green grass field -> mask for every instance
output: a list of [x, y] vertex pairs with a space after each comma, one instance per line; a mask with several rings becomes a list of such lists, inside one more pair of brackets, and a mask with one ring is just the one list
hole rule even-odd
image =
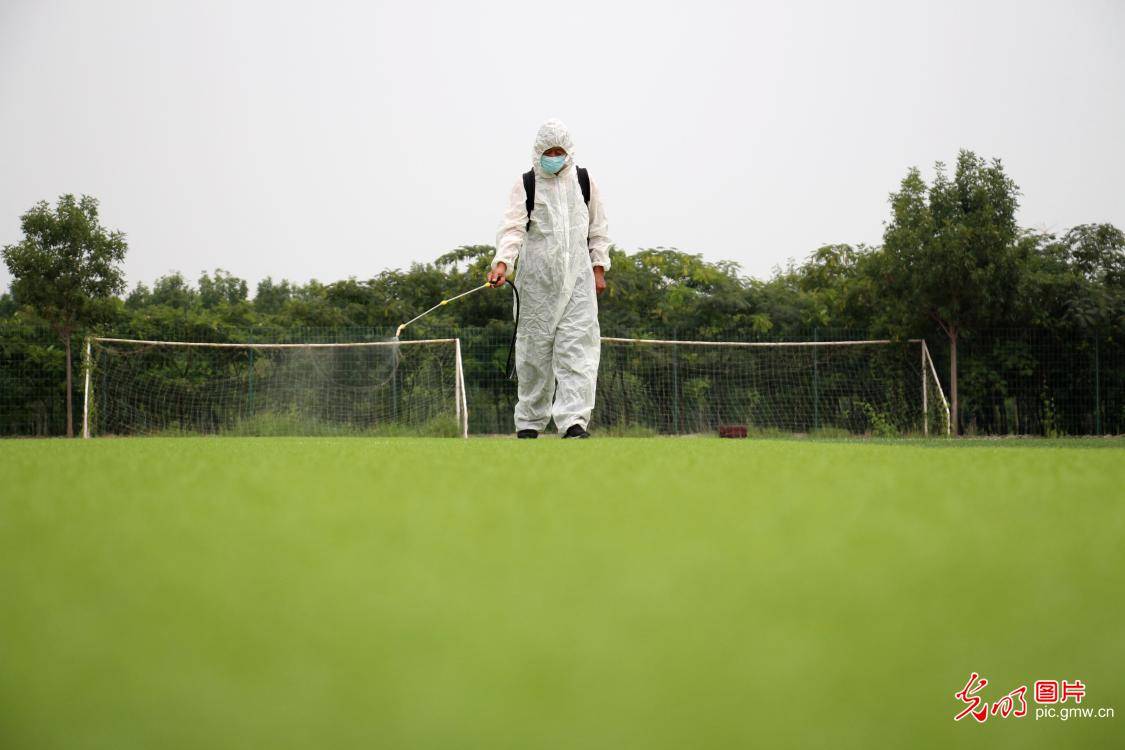
[[[0, 748], [346, 748], [1121, 747], [1125, 731], [1125, 443], [1114, 441], [892, 443], [794, 440], [630, 439], [513, 441], [507, 439], [185, 438], [0, 442]], [[1083, 679], [1087, 706], [1116, 708], [1116, 719], [952, 721], [961, 704], [953, 697], [975, 669], [991, 681], [980, 695], [989, 702], [1036, 678]]]

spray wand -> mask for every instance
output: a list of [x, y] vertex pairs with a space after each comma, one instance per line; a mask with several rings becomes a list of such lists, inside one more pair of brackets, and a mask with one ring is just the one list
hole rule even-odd
[[400, 325], [397, 329], [394, 338], [398, 340], [403, 330], [408, 326], [447, 304], [461, 298], [491, 286], [490, 282], [486, 282], [482, 285], [471, 289], [448, 299], [442, 300], [432, 307], [408, 321]]
[[[394, 341], [398, 341], [403, 330], [408, 326], [426, 316], [441, 307], [486, 288], [493, 286], [492, 282], [486, 282], [481, 285], [447, 299], [442, 300], [432, 307], [399, 326], [394, 336]], [[515, 296], [515, 327], [510, 345], [505, 369], [507, 377], [512, 378], [514, 374], [513, 362], [516, 333], [518, 329], [520, 304], [518, 291], [511, 279], [506, 279], [505, 283], [511, 287]]]

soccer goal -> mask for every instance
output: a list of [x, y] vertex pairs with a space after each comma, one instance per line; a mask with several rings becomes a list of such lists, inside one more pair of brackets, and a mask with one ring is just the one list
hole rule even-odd
[[83, 437], [110, 435], [439, 435], [468, 437], [468, 412], [459, 338], [351, 343], [205, 343], [90, 337], [85, 342]]
[[950, 434], [949, 409], [924, 339], [791, 342], [720, 342], [655, 340], [602, 337], [602, 355], [594, 420], [597, 427], [624, 434], [643, 431], [670, 434], [712, 433], [729, 426], [736, 432], [764, 433], [863, 434], [883, 436]]

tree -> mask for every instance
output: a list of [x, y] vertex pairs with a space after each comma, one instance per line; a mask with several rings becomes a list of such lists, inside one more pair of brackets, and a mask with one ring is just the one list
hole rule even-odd
[[947, 335], [950, 345], [951, 421], [958, 431], [957, 347], [960, 335], [976, 326], [992, 324], [1001, 319], [1019, 284], [1019, 257], [1021, 248], [1015, 214], [1018, 204], [1018, 187], [1006, 175], [999, 160], [989, 162], [966, 150], [960, 152], [952, 180], [947, 175], [943, 164], [937, 162], [934, 182], [928, 189], [918, 170], [912, 168], [903, 180], [899, 192], [891, 194], [892, 218], [885, 231], [882, 260], [888, 307], [898, 312], [897, 318], [906, 326], [917, 325], [919, 315], [930, 319]]
[[3, 320], [12, 316], [18, 307], [10, 293], [6, 292], [0, 295], [0, 320]]
[[42, 200], [20, 218], [24, 239], [17, 244], [5, 246], [2, 252], [4, 260], [13, 277], [12, 294], [18, 303], [30, 307], [49, 324], [65, 345], [66, 369], [67, 437], [73, 437], [72, 372], [71, 336], [78, 330], [93, 323], [105, 312], [106, 304], [126, 288], [120, 265], [127, 251], [125, 235], [118, 231], [108, 231], [99, 224], [97, 199], [84, 195], [77, 201], [73, 194], [60, 196], [54, 210]]
[[1111, 224], [1103, 224], [1085, 224], [1074, 227], [1065, 234], [1063, 240], [1067, 247], [1070, 260], [1090, 282], [1118, 286], [1125, 286], [1125, 233]]
[[235, 277], [222, 269], [215, 269], [213, 277], [203, 272], [198, 283], [200, 303], [206, 308], [212, 308], [224, 303], [231, 305], [246, 301], [248, 292], [248, 286], [246, 281]]
[[148, 287], [142, 282], [138, 282], [133, 291], [129, 293], [125, 301], [126, 307], [131, 310], [135, 310], [142, 309], [152, 303], [152, 294]]
[[795, 275], [796, 287], [789, 294], [797, 303], [807, 299], [811, 306], [805, 313], [812, 317], [803, 321], [805, 325], [853, 330], [863, 330], [872, 335], [880, 328], [876, 323], [880, 301], [877, 283], [868, 270], [876, 253], [864, 245], [835, 244], [820, 247], [809, 256], [805, 263], [790, 272]]
[[157, 279], [153, 287], [150, 299], [152, 304], [164, 306], [175, 309], [186, 310], [192, 307], [196, 302], [198, 295], [180, 272], [175, 271]]
[[293, 296], [293, 285], [287, 280], [283, 280], [279, 283], [273, 282], [272, 277], [267, 276], [258, 283], [256, 292], [253, 302], [254, 309], [260, 313], [267, 314], [279, 314]]
[[1084, 317], [1090, 329], [1105, 331], [1115, 326], [1125, 330], [1125, 233], [1110, 224], [1088, 224], [1074, 227], [1065, 234], [1062, 241], [1070, 264], [1081, 281], [1081, 293], [1074, 295], [1070, 301], [1070, 312], [1074, 317]]

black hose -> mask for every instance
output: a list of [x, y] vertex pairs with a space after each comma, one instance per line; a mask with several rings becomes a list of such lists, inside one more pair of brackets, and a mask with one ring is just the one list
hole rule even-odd
[[514, 354], [519, 323], [520, 309], [520, 302], [518, 290], [510, 278], [505, 281], [511, 287], [515, 297], [515, 323], [509, 349], [505, 371], [508, 379], [515, 379]]

